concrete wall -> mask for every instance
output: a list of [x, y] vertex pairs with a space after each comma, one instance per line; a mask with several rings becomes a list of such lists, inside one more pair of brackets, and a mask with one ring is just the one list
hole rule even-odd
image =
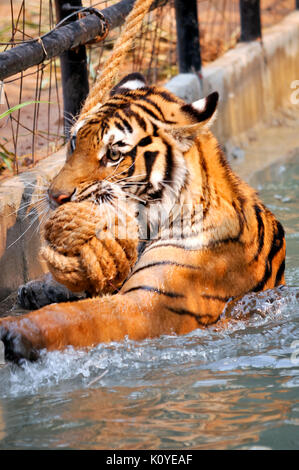
[[43, 207], [38, 203], [33, 206], [42, 195], [42, 189], [47, 183], [57, 172], [62, 165], [65, 159], [65, 151], [63, 150], [44, 160], [36, 166], [35, 170], [26, 172], [16, 177], [11, 178], [0, 184], [0, 300], [4, 299], [8, 295], [22, 284], [41, 275], [45, 268], [39, 260], [40, 238], [39, 227], [39, 220], [42, 220]]
[[292, 91], [291, 86], [292, 81], [299, 80], [299, 12], [295, 11], [274, 27], [268, 28], [264, 34], [262, 42], [241, 43], [218, 59], [203, 68], [203, 78], [201, 82], [193, 74], [181, 74], [170, 81], [167, 86], [170, 90], [179, 96], [191, 102], [216, 90], [220, 95], [218, 117], [214, 125], [213, 130], [220, 142], [225, 143], [250, 129], [258, 122], [270, 116], [272, 112], [284, 103], [286, 99], [290, 99]]
[[[294, 12], [277, 25], [267, 31], [263, 38], [263, 42], [242, 43], [203, 69], [203, 80], [200, 82], [197, 76], [190, 74], [178, 75], [167, 84], [169, 89], [189, 102], [194, 101], [216, 89], [220, 94], [218, 118], [215, 123], [213, 129], [222, 145], [233, 140], [262, 120], [270, 116], [285, 100], [289, 100], [292, 91], [290, 87], [292, 80], [299, 80], [299, 12]], [[39, 276], [45, 267], [40, 263], [38, 256], [40, 244], [39, 232], [35, 223], [30, 227], [34, 217], [38, 215], [37, 209], [33, 208], [28, 216], [30, 204], [35, 202], [41, 186], [58, 172], [64, 161], [64, 149], [56, 154], [43, 161], [32, 171], [10, 179], [0, 185], [0, 300], [7, 296], [21, 284]]]

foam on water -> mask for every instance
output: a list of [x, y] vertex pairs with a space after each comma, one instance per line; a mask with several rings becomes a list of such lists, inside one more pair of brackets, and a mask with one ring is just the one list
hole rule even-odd
[[[299, 289], [284, 287], [261, 293], [257, 295], [250, 294], [244, 297], [229, 313], [231, 320], [226, 328], [216, 326], [203, 330], [197, 330], [185, 336], [166, 336], [156, 339], [137, 342], [127, 340], [121, 343], [102, 344], [88, 351], [69, 348], [62, 352], [43, 352], [40, 360], [36, 363], [24, 362], [21, 367], [8, 365], [0, 370], [0, 397], [29, 395], [52, 389], [70, 390], [76, 388], [120, 385], [135, 386], [144, 381], [148, 371], [157, 369], [164, 370], [170, 367], [172, 372], [186, 364], [202, 369], [225, 371], [246, 368], [294, 368], [291, 358], [293, 352], [292, 347], [298, 338], [296, 328], [299, 317], [295, 311], [298, 307]], [[101, 380], [96, 379], [106, 372]]]

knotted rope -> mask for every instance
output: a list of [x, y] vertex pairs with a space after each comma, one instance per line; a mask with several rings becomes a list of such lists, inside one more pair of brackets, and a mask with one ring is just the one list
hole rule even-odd
[[126, 207], [125, 220], [119, 220], [115, 213], [105, 213], [100, 207], [88, 202], [75, 203], [69, 202], [56, 209], [46, 223], [44, 229], [44, 237], [45, 243], [41, 250], [41, 254], [54, 278], [59, 282], [65, 285], [73, 292], [87, 291], [92, 295], [106, 294], [111, 293], [120, 287], [129, 274], [131, 268], [137, 260], [138, 230], [134, 217], [130, 216]]

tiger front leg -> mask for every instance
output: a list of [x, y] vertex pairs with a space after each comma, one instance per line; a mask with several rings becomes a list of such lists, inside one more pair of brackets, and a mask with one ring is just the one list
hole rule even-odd
[[18, 363], [23, 359], [34, 360], [38, 358], [40, 349], [55, 350], [61, 350], [70, 345], [77, 348], [90, 347], [103, 342], [120, 341], [127, 337], [134, 340], [157, 337], [163, 334], [179, 333], [185, 333], [197, 327], [196, 321], [188, 316], [173, 314], [161, 306], [158, 295], [150, 293], [143, 292], [138, 294], [130, 293], [83, 300], [73, 303], [64, 303], [50, 305], [21, 317], [7, 317], [0, 320], [0, 339], [4, 342], [6, 359]]

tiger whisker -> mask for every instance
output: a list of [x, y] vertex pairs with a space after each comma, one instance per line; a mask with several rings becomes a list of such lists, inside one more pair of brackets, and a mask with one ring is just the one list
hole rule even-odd
[[43, 188], [47, 188], [49, 185], [49, 181], [45, 180], [45, 184], [41, 184], [39, 181], [39, 183], [35, 182], [27, 181], [24, 183], [25, 188], [29, 186], [32, 187], [36, 188], [38, 187]]
[[29, 212], [21, 219], [24, 220], [31, 216], [32, 216], [32, 210], [35, 209], [39, 212], [46, 209], [48, 205], [43, 203], [39, 203], [41, 204], [36, 207], [31, 208]]
[[33, 187], [38, 190], [33, 192], [32, 192], [30, 188], [24, 188], [28, 190], [29, 191], [24, 190], [23, 194], [26, 196], [35, 197], [41, 194], [46, 194], [47, 192], [47, 188], [37, 187]]
[[[171, 191], [175, 197], [176, 199], [178, 196], [178, 195], [173, 188], [172, 188], [168, 185], [163, 182], [161, 182], [162, 186], [166, 189]], [[171, 199], [169, 199], [169, 198], [165, 192], [164, 195], [166, 197], [168, 197], [168, 199], [171, 203]]]
[[[121, 162], [121, 160], [116, 166], [113, 173], [112, 174], [111, 176], [110, 174], [110, 181], [111, 179], [115, 174], [115, 173], [119, 167]], [[105, 180], [109, 181], [109, 177], [108, 176]]]
[[126, 197], [133, 199], [134, 199], [143, 203], [146, 201], [137, 196], [129, 193], [126, 193]]
[[[134, 179], [133, 181], [132, 178], [134, 178], [146, 176], [146, 174], [137, 174], [139, 175], [134, 175], [130, 177], [126, 177], [116, 181], [118, 183], [128, 180], [128, 182], [134, 183]], [[135, 183], [146, 184], [146, 182], [142, 182], [136, 181]]]
[[24, 193], [24, 195], [32, 198], [36, 198], [47, 197], [47, 195], [46, 191], [42, 191], [44, 192], [34, 193], [32, 194], [28, 193]]
[[[46, 198], [45, 200], [40, 199], [42, 200], [35, 201], [33, 202], [31, 201], [27, 203], [23, 203], [19, 208], [14, 211], [10, 212], [12, 213], [7, 214], [7, 217], [13, 215], [17, 214], [21, 211], [27, 208], [27, 209], [31, 206], [32, 206], [32, 210], [36, 206], [38, 207], [39, 204], [42, 203], [46, 202]], [[24, 218], [28, 216], [26, 214], [26, 216]]]
[[43, 225], [50, 211], [50, 207], [48, 206], [42, 211], [39, 217], [40, 217], [39, 223], [38, 224], [31, 237], [29, 238], [31, 239], [34, 233], [38, 233], [38, 232]]
[[[131, 165], [126, 169], [119, 173], [115, 175], [116, 174], [111, 175], [112, 178], [112, 176], [116, 177], [119, 176], [125, 172], [130, 170], [135, 163], [135, 161], [133, 161]], [[108, 179], [107, 179], [108, 181], [110, 180]], [[111, 178], [110, 179], [111, 181]]]
[[[144, 174], [139, 174], [128, 176], [124, 178], [123, 179], [133, 180], [131, 179], [135, 178], [142, 177], [146, 176], [146, 173], [142, 173]], [[122, 179], [121, 180], [117, 180], [119, 181], [122, 181]]]
[[165, 181], [161, 181], [161, 182], [160, 184], [164, 187], [168, 189], [169, 189], [175, 193], [174, 189], [170, 186]]
[[137, 182], [139, 181], [133, 182], [135, 181], [129, 182], [131, 181], [127, 182], [125, 181], [122, 186], [122, 187], [127, 186], [143, 186], [147, 184], [147, 182]]
[[16, 243], [24, 236], [33, 225], [39, 217], [39, 215], [37, 215], [37, 217], [36, 215], [30, 224], [24, 232], [13, 242], [7, 247], [7, 249], [11, 248]]
[[39, 176], [37, 177], [42, 179], [42, 181], [37, 181], [39, 180], [33, 181], [25, 181], [24, 184], [25, 187], [29, 186], [34, 187], [48, 187], [50, 183], [50, 179], [41, 175], [37, 175]]

